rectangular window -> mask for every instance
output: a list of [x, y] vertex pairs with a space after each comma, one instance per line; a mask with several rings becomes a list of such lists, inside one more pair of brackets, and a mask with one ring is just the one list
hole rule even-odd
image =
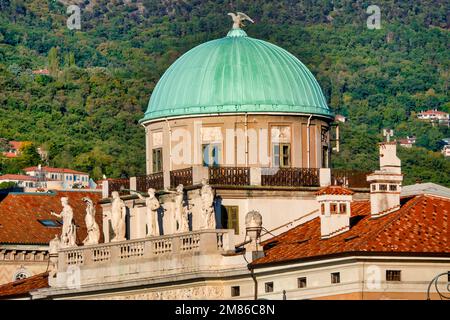
[[324, 215], [325, 213], [325, 205], [323, 202], [321, 205], [321, 214]]
[[290, 144], [281, 144], [275, 143], [277, 144], [273, 144], [273, 166], [278, 167], [290, 167], [290, 157], [291, 159], [290, 150]]
[[268, 293], [273, 292], [274, 290], [274, 286], [273, 282], [266, 282], [265, 285], [265, 292]]
[[387, 191], [387, 185], [385, 184], [380, 184], [379, 186], [379, 190], [382, 191]]
[[397, 191], [397, 185], [389, 185], [389, 190], [392, 191]]
[[371, 185], [372, 191], [376, 191], [376, 185], [374, 184]]
[[336, 273], [331, 273], [331, 283], [334, 284], [340, 283], [340, 273], [338, 272], [334, 272]]
[[163, 172], [163, 161], [162, 148], [157, 148], [152, 150], [152, 157], [153, 173]]
[[307, 281], [306, 277], [301, 277], [297, 279], [298, 281], [298, 288], [306, 288], [307, 286]]
[[220, 165], [220, 161], [221, 145], [219, 144], [203, 144], [202, 147], [202, 152], [203, 166], [212, 167], [216, 167]]
[[328, 158], [329, 160], [328, 153], [328, 148], [327, 146], [323, 146], [322, 151], [322, 168], [328, 168], [329, 166], [329, 165]]
[[240, 286], [232, 286], [231, 289], [231, 297], [235, 297], [240, 296]]
[[345, 214], [347, 211], [347, 205], [344, 203], [340, 203], [339, 206], [340, 210], [339, 208], [341, 214]]
[[239, 206], [222, 206], [221, 210], [222, 222], [222, 226], [228, 229], [234, 229], [236, 235], [239, 234]]
[[401, 271], [399, 270], [386, 270], [386, 281], [401, 281]]
[[337, 213], [337, 204], [335, 203], [331, 203], [330, 206], [330, 213], [333, 214]]

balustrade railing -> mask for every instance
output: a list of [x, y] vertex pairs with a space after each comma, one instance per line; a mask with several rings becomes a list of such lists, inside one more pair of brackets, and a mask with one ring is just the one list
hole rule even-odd
[[153, 188], [156, 190], [160, 190], [164, 189], [164, 177], [163, 172], [158, 172], [160, 173], [155, 173], [143, 176], [140, 176], [136, 177], [136, 185], [137, 191], [143, 192], [147, 192], [149, 188]]
[[315, 187], [320, 186], [319, 169], [315, 168], [292, 168], [290, 167], [286, 168], [262, 168], [261, 173], [261, 184], [264, 186], [280, 186], [299, 187], [304, 186], [311, 187]]
[[[171, 254], [175, 254], [195, 252], [201, 252], [202, 245], [206, 247], [213, 247], [218, 254], [226, 250], [228, 238], [225, 236], [229, 230], [201, 230], [192, 232], [140, 239], [94, 245], [74, 248], [64, 248], [59, 251], [61, 265], [75, 265], [79, 266], [86, 265], [91, 265], [106, 263], [112, 263], [125, 260], [134, 259], [150, 259], [157, 256], [167, 256]], [[217, 244], [211, 244], [211, 239], [217, 239]]]
[[250, 167], [209, 167], [209, 183], [217, 185], [250, 185]]
[[170, 184], [172, 188], [174, 188], [180, 184], [183, 184], [183, 186], [191, 186], [193, 183], [192, 167], [188, 167], [190, 168], [187, 168], [175, 170], [170, 171]]
[[372, 172], [366, 171], [359, 171], [340, 169], [331, 169], [331, 181], [332, 185], [340, 185], [351, 188], [369, 188], [370, 184], [367, 181], [367, 175]]

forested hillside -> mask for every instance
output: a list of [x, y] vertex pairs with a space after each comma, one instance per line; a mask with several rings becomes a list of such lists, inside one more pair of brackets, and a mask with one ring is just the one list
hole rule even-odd
[[[415, 113], [425, 109], [437, 109], [450, 112], [448, 91], [450, 63], [448, 13], [450, 9], [448, 0], [404, 1], [380, 1], [382, 30], [369, 30], [366, 26], [366, 9], [370, 1], [330, 0], [276, 1], [263, 0], [247, 1], [153, 0], [123, 1], [64, 1], [64, 3], [81, 3], [81, 30], [69, 30], [66, 25], [66, 4], [53, 0], [0, 0], [0, 138], [32, 141], [37, 145], [43, 145], [49, 151], [50, 165], [89, 171], [94, 178], [141, 174], [145, 173], [144, 130], [137, 122], [142, 117], [155, 84], [166, 68], [179, 56], [196, 45], [225, 35], [231, 26], [231, 20], [226, 14], [231, 11], [244, 11], [257, 22], [246, 28], [248, 35], [275, 43], [296, 55], [316, 76], [333, 111], [347, 116], [348, 120], [342, 127], [341, 153], [332, 155], [334, 167], [371, 170], [378, 166], [376, 143], [382, 140], [381, 129], [388, 127], [394, 129], [397, 138], [417, 135], [417, 147], [400, 150], [407, 184], [419, 179], [450, 185], [450, 162], [439, 153], [439, 140], [450, 136], [449, 127], [431, 125], [415, 120]], [[2, 173], [17, 169], [5, 159], [0, 159]], [[34, 70], [48, 69], [51, 75], [32, 74]]]

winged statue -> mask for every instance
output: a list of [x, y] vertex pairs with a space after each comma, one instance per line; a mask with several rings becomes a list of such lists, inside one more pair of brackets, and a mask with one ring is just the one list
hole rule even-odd
[[236, 12], [236, 14], [234, 13], [228, 13], [228, 15], [232, 17], [233, 23], [233, 29], [238, 29], [245, 26], [242, 22], [246, 20], [252, 23], [254, 23], [254, 22], [249, 16], [244, 13], [240, 12]]

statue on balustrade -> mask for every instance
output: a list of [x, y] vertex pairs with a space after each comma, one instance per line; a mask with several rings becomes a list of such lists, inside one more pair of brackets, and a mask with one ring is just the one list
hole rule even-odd
[[49, 260], [50, 264], [49, 269], [49, 277], [50, 279], [55, 277], [57, 272], [58, 266], [58, 248], [59, 250], [61, 243], [61, 241], [57, 235], [54, 236], [56, 237], [49, 241]]
[[69, 204], [67, 197], [62, 197], [61, 202], [63, 209], [60, 214], [54, 213], [56, 212], [51, 211], [51, 215], [52, 215], [63, 220], [62, 232], [61, 237], [61, 248], [76, 246], [76, 227], [75, 222], [73, 216], [73, 210]]
[[160, 236], [160, 230], [158, 222], [158, 210], [160, 207], [160, 203], [155, 194], [155, 189], [151, 188], [147, 190], [149, 197], [145, 198], [142, 194], [136, 192], [136, 193], [140, 199], [145, 200], [146, 204], [146, 218], [147, 232], [147, 236]]
[[126, 240], [125, 236], [126, 230], [126, 224], [125, 220], [126, 214], [126, 207], [124, 201], [120, 199], [119, 193], [115, 190], [112, 194], [111, 217], [111, 222], [113, 230], [114, 235], [110, 242], [121, 241]]
[[214, 207], [214, 198], [215, 196], [214, 191], [210, 185], [208, 184], [206, 179], [202, 179], [201, 197], [202, 207], [202, 211], [201, 209], [202, 214], [203, 222], [200, 229], [216, 229], [216, 223]]
[[82, 244], [87, 245], [99, 244], [100, 234], [100, 230], [98, 225], [96, 222], [95, 218], [96, 210], [92, 200], [88, 197], [84, 197], [81, 199], [85, 202], [86, 206], [86, 210], [85, 221], [87, 232], [87, 236], [84, 240]]
[[188, 232], [189, 230], [189, 209], [184, 203], [184, 187], [181, 183], [177, 187], [175, 193], [174, 191], [164, 190], [169, 193], [175, 194], [174, 206], [173, 213], [174, 225], [174, 229], [177, 233]]

